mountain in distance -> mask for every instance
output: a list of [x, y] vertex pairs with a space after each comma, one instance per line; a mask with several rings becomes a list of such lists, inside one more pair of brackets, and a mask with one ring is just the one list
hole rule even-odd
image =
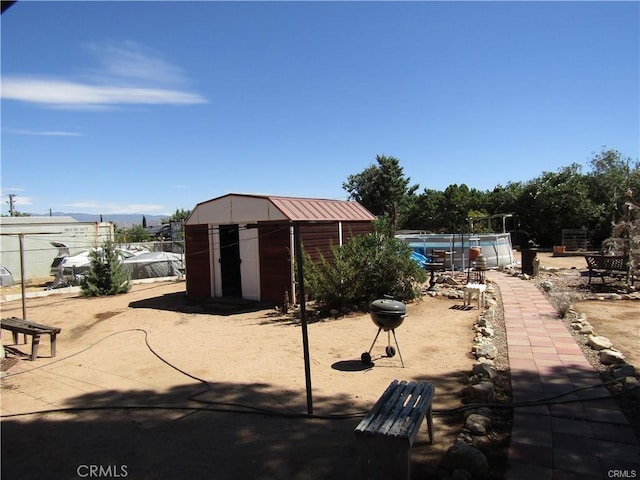
[[118, 227], [125, 228], [129, 228], [135, 225], [142, 225], [143, 217], [145, 217], [147, 227], [152, 226], [161, 225], [163, 219], [167, 219], [169, 215], [128, 214], [101, 214], [76, 213], [54, 212], [53, 211], [52, 216], [69, 216], [80, 222], [112, 222]]

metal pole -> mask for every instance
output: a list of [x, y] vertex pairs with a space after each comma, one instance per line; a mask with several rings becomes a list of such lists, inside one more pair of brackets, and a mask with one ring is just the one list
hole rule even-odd
[[24, 233], [20, 233], [19, 236], [20, 261], [21, 279], [21, 286], [22, 308], [22, 315], [24, 320], [28, 319], [27, 318], [26, 307], [25, 278], [25, 272], [24, 247]]
[[298, 284], [298, 290], [300, 309], [304, 358], [307, 405], [307, 411], [309, 415], [313, 415], [313, 406], [312, 393], [310, 363], [309, 347], [306, 313], [305, 290], [304, 285], [303, 266], [302, 245], [298, 223], [294, 223], [294, 229], [295, 251], [297, 268]]

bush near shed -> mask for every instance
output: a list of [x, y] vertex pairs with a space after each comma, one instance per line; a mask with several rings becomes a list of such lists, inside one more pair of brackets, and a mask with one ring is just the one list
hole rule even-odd
[[369, 303], [376, 298], [382, 298], [386, 295], [402, 301], [411, 301], [420, 295], [418, 284], [426, 282], [427, 274], [411, 257], [412, 250], [406, 243], [394, 237], [388, 221], [380, 220], [375, 224], [373, 233], [352, 237], [345, 245], [332, 247], [330, 260], [321, 255], [318, 261], [312, 262], [307, 254], [305, 261], [305, 283], [308, 287], [311, 297], [323, 304], [328, 308], [344, 311], [359, 310], [366, 310]]

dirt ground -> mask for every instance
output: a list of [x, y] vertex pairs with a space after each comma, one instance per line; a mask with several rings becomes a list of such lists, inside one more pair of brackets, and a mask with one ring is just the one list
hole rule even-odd
[[[56, 359], [49, 358], [48, 339], [42, 339], [38, 361], [21, 360], [2, 382], [2, 478], [54, 478], [77, 478], [89, 464], [127, 470], [129, 478], [211, 478], [220, 479], [357, 478], [357, 450], [352, 431], [360, 419], [304, 419], [291, 416], [307, 412], [301, 329], [298, 322], [273, 310], [241, 310], [222, 304], [190, 302], [184, 295], [185, 282], [136, 285], [129, 294], [105, 298], [81, 298], [77, 294], [27, 299], [28, 319], [62, 328], [58, 339]], [[309, 323], [313, 413], [324, 417], [367, 411], [393, 379], [426, 381], [435, 383], [434, 410], [443, 410], [460, 407], [463, 386], [472, 366], [472, 327], [479, 310], [460, 310], [461, 301], [426, 297], [420, 302], [408, 305], [408, 316], [397, 332], [397, 339], [406, 368], [402, 368], [400, 356], [385, 357], [386, 334], [382, 333], [372, 351], [374, 366], [366, 368], [359, 360], [361, 353], [368, 350], [378, 329], [366, 314]], [[461, 416], [435, 416], [435, 445], [430, 446], [423, 431], [411, 452], [415, 478], [433, 478], [442, 453], [452, 445], [461, 427]], [[22, 316], [20, 301], [3, 304], [2, 316]], [[11, 345], [11, 335], [3, 335], [3, 344]], [[31, 346], [17, 345], [18, 349], [27, 354]], [[71, 412], [55, 412], [67, 408], [80, 408]], [[226, 408], [242, 413], [222, 413]], [[163, 406], [167, 409], [147, 409], [151, 406]], [[188, 405], [192, 410], [174, 409]], [[32, 461], [37, 450], [39, 462]], [[26, 414], [46, 410], [50, 413]]]
[[[461, 406], [461, 394], [474, 361], [470, 353], [477, 310], [461, 310], [461, 300], [428, 297], [408, 307], [408, 317], [396, 333], [405, 368], [399, 357], [385, 357], [386, 335], [382, 333], [372, 352], [374, 367], [364, 367], [359, 355], [370, 348], [377, 329], [367, 314], [309, 322], [313, 413], [322, 418], [301, 418], [308, 411], [300, 323], [272, 309], [191, 301], [184, 296], [184, 281], [137, 285], [126, 295], [103, 298], [81, 298], [77, 293], [27, 299], [28, 319], [62, 328], [55, 358], [50, 358], [48, 339], [42, 339], [38, 361], [18, 360], [2, 381], [2, 478], [78, 478], [94, 469], [109, 469], [110, 476], [143, 479], [208, 478], [219, 479], [358, 479], [357, 448], [352, 431], [360, 419], [354, 415], [368, 410], [393, 379], [427, 381], [436, 384], [435, 413]], [[609, 322], [612, 330], [597, 329], [623, 351], [624, 344], [639, 345], [638, 301], [582, 302], [578, 306], [592, 309], [587, 315], [594, 326]], [[424, 429], [412, 449], [413, 478], [438, 479], [437, 465], [462, 428], [461, 415], [434, 415], [435, 445], [429, 445]], [[584, 258], [539, 254], [544, 275], [560, 283], [583, 282]], [[2, 304], [2, 317], [23, 315], [20, 300]], [[10, 347], [13, 339], [5, 333], [1, 342]], [[31, 345], [17, 345], [17, 350], [28, 354]], [[627, 356], [638, 368], [637, 357]]]
[[[594, 326], [594, 331], [599, 335], [609, 338], [613, 343], [615, 347], [624, 353], [627, 362], [640, 369], [640, 300], [583, 300], [575, 303], [574, 308], [579, 312], [586, 314], [589, 322]], [[572, 289], [579, 293], [584, 293], [588, 290], [587, 285], [588, 280], [584, 275], [586, 268], [584, 258], [580, 256], [555, 257], [547, 253], [539, 254], [541, 267], [551, 270], [551, 274], [542, 274], [557, 284], [564, 282], [566, 289]], [[608, 285], [602, 286], [598, 278], [592, 282], [592, 289], [596, 291], [607, 291]]]

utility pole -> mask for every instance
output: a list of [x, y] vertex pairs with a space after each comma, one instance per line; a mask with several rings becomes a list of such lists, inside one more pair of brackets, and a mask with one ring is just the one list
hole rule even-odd
[[14, 194], [9, 194], [9, 201], [7, 202], [9, 205], [9, 216], [13, 217], [14, 215], [15, 217], [15, 199], [16, 195]]
[[9, 204], [9, 214], [12, 218], [15, 214], [15, 199], [16, 195], [14, 194], [9, 194], [9, 199], [7, 203]]

